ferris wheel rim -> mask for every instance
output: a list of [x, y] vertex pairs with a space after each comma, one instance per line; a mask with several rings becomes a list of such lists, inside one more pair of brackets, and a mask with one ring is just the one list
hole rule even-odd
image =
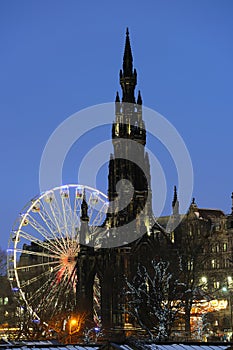
[[22, 210], [28, 206], [30, 202], [30, 204], [31, 204], [27, 211], [23, 213], [21, 213], [19, 214], [25, 215], [33, 208], [33, 204], [34, 205], [42, 198], [53, 191], [55, 191], [64, 188], [75, 188], [79, 186], [85, 189], [96, 192], [99, 194], [100, 194], [108, 200], [108, 199], [107, 195], [100, 191], [99, 190], [87, 185], [79, 184], [67, 184], [65, 185], [57, 186], [49, 190], [43, 191], [39, 194], [34, 197], [29, 201], [27, 203], [23, 208]]
[[[79, 186], [83, 188], [88, 190], [93, 191], [99, 194], [105, 198], [106, 198], [106, 204], [108, 204], [108, 196], [99, 190], [87, 185], [80, 184], [76, 184], [72, 183], [73, 184], [69, 184], [58, 186], [57, 186], [49, 190], [43, 191], [39, 194], [34, 197], [29, 201], [27, 203], [22, 209], [19, 215], [23, 217], [26, 217], [35, 204], [36, 204], [45, 196], [53, 191], [59, 190], [60, 189], [69, 187], [70, 188], [74, 188]], [[22, 221], [19, 226], [18, 230], [21, 229], [22, 225]], [[17, 218], [14, 223], [13, 226], [14, 227], [18, 219], [19, 218]], [[29, 208], [25, 212], [24, 208], [28, 208], [27, 207]], [[10, 231], [13, 232], [13, 231], [14, 230]], [[9, 241], [8, 244], [9, 246]]]

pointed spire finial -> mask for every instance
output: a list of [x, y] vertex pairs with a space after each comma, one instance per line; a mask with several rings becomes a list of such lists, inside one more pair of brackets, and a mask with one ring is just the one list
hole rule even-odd
[[137, 103], [138, 105], [142, 105], [142, 100], [140, 91], [139, 89], [138, 94]]
[[135, 87], [137, 83], [137, 76], [136, 69], [133, 70], [133, 58], [131, 48], [128, 27], [126, 30], [126, 35], [124, 52], [123, 59], [123, 66], [121, 71], [120, 69], [120, 82], [122, 89], [123, 94], [122, 95], [122, 102], [132, 103], [136, 103], [134, 93]]
[[189, 208], [189, 212], [196, 211], [198, 210], [198, 207], [195, 200], [195, 196], [194, 198], [193, 196], [192, 201]]
[[174, 193], [173, 197], [172, 206], [174, 208], [177, 201], [177, 189], [175, 185], [174, 187]]
[[115, 102], [120, 102], [120, 99], [118, 91], [117, 90]]
[[123, 73], [125, 77], [131, 77], [133, 74], [133, 60], [131, 48], [129, 34], [128, 26], [127, 28], [126, 31], [126, 37], [124, 54], [123, 61]]
[[174, 186], [174, 192], [172, 204], [173, 214], [175, 215], [179, 214], [179, 204], [177, 192], [177, 188], [178, 187]]

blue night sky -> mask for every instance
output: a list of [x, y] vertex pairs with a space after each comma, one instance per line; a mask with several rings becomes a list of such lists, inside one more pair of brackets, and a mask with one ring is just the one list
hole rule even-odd
[[[14, 221], [25, 204], [40, 191], [38, 176], [41, 154], [50, 135], [61, 122], [74, 113], [84, 108], [97, 104], [114, 101], [116, 92], [119, 88], [118, 76], [122, 63], [126, 27], [129, 27], [135, 67], [138, 73], [138, 87], [141, 91], [144, 104], [166, 117], [176, 128], [182, 136], [191, 155], [194, 171], [194, 196], [199, 207], [219, 208], [228, 214], [231, 209], [231, 193], [233, 189], [233, 152], [232, 141], [233, 117], [233, 0], [177, 0], [119, 1], [37, 0], [1, 0], [0, 5], [0, 59], [1, 171], [0, 230], [1, 238], [0, 245], [6, 249], [9, 235]], [[64, 178], [65, 182], [76, 182], [76, 163], [75, 152], [83, 152], [87, 143], [95, 139], [98, 144], [98, 138], [87, 137], [82, 144], [74, 148], [68, 158]], [[165, 213], [170, 211], [170, 202], [172, 195], [172, 187], [175, 181], [172, 177], [168, 182], [169, 192]], [[106, 168], [100, 174], [100, 189], [106, 192]], [[169, 168], [165, 162], [164, 166], [169, 179]], [[110, 130], [103, 130], [109, 134], [104, 136], [109, 138]], [[162, 149], [159, 156], [163, 164]]]

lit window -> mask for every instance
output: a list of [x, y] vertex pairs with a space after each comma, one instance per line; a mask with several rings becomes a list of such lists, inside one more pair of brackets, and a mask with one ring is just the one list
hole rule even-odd
[[226, 252], [227, 250], [227, 243], [225, 243], [227, 242], [223, 243], [223, 251]]
[[147, 277], [145, 282], [146, 286], [146, 291], [149, 292], [149, 284], [148, 279]]
[[212, 249], [211, 248], [212, 252], [219, 252], [220, 251], [219, 246], [219, 244], [217, 244], [211, 247], [213, 248]]
[[215, 289], [219, 289], [220, 287], [220, 282], [218, 281], [214, 281], [213, 285]]
[[211, 261], [211, 266], [213, 269], [216, 268], [216, 261], [217, 260], [213, 259]]
[[191, 271], [193, 270], [193, 261], [189, 261], [188, 264], [188, 270]]
[[174, 232], [171, 232], [171, 240], [173, 244], [175, 240], [174, 233]]

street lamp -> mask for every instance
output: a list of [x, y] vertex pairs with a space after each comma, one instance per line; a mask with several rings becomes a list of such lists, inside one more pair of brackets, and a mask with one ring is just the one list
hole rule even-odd
[[72, 327], [76, 325], [77, 324], [77, 320], [73, 318], [69, 320], [69, 329], [70, 343], [72, 340]]
[[77, 324], [77, 320], [73, 318], [71, 319], [70, 320], [70, 334], [72, 331], [72, 327]]

